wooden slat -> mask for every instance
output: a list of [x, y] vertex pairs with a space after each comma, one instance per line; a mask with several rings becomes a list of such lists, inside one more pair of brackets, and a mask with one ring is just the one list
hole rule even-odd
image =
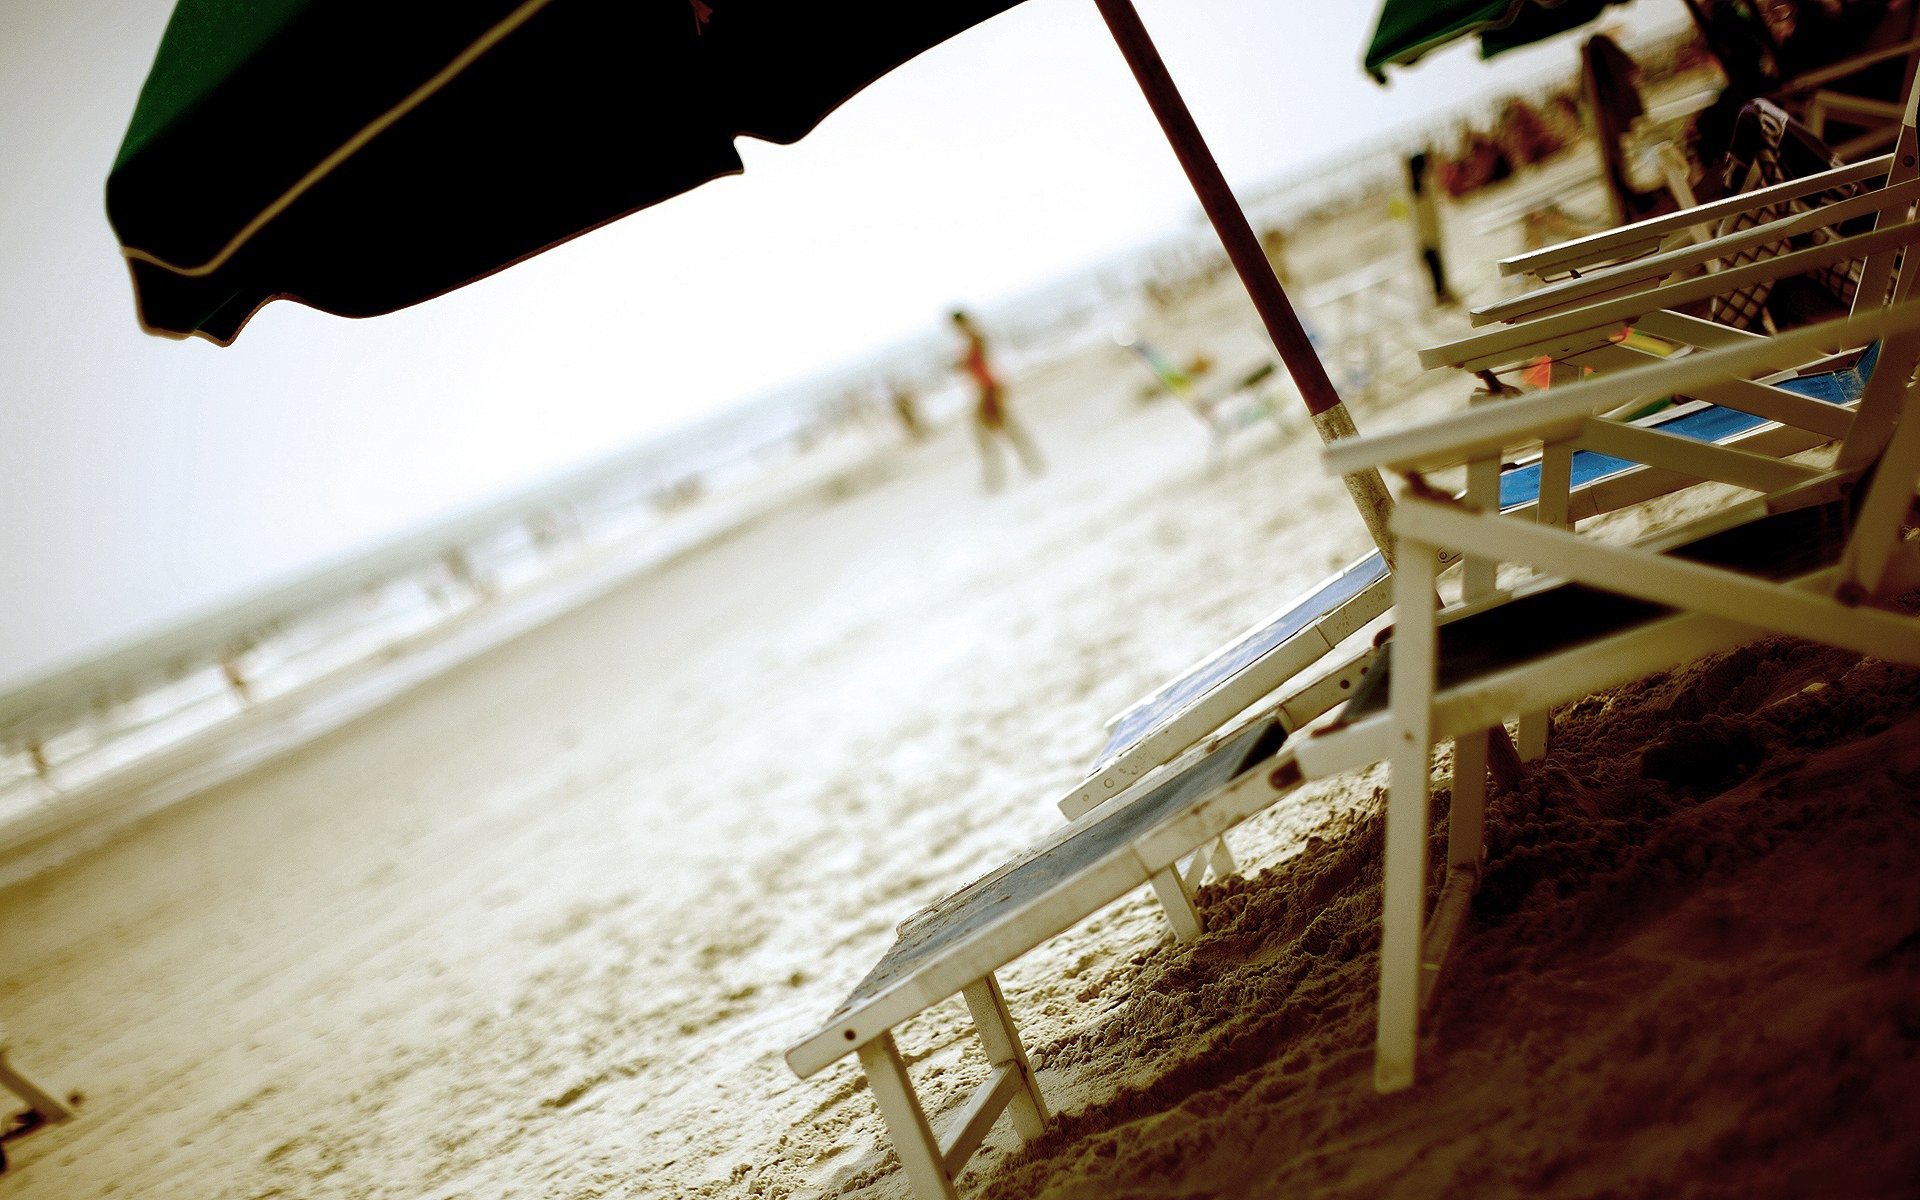
[[970, 1096], [949, 1127], [949, 1133], [940, 1139], [940, 1151], [948, 1175], [957, 1175], [971, 1157], [1020, 1086], [1019, 1071], [1012, 1063], [995, 1065], [986, 1079]]
[[1892, 163], [1892, 154], [1884, 154], [1862, 162], [1764, 188], [1586, 236], [1498, 261], [1501, 275], [1543, 274], [1573, 269], [1612, 258], [1624, 248], [1637, 248], [1706, 223], [1716, 223], [1737, 213], [1758, 209], [1845, 185], [1885, 177]]
[[1819, 469], [1736, 448], [1663, 433], [1653, 429], [1590, 418], [1578, 442], [1582, 447], [1599, 453], [1681, 473], [1699, 479], [1721, 482], [1766, 493], [1794, 486], [1822, 475]]
[[1805, 273], [1813, 269], [1910, 245], [1920, 234], [1920, 225], [1909, 220], [1714, 274], [1658, 287], [1629, 297], [1587, 305], [1516, 326], [1476, 335], [1419, 352], [1424, 367], [1454, 366], [1469, 370], [1501, 366], [1536, 353], [1555, 339], [1632, 323], [1647, 313], [1702, 300], [1757, 283]]
[[1920, 329], [1920, 302], [1909, 302], [1861, 315], [1798, 329], [1764, 340], [1650, 364], [1512, 400], [1495, 402], [1383, 434], [1366, 435], [1320, 452], [1329, 471], [1338, 474], [1365, 464], [1417, 470], [1458, 463], [1533, 441], [1572, 436], [1586, 417], [1650, 395], [1684, 393], [1725, 380], [1789, 368], [1821, 354], [1838, 353], [1896, 333]]
[[1448, 870], [1433, 912], [1429, 919], [1422, 939], [1419, 1001], [1421, 1010], [1429, 1009], [1453, 945], [1469, 914], [1478, 876], [1472, 871], [1455, 866]]
[[1746, 251], [1819, 230], [1896, 205], [1910, 204], [1920, 196], [1920, 180], [1912, 180], [1830, 203], [1810, 211], [1796, 213], [1705, 241], [1676, 248], [1484, 305], [1471, 311], [1472, 323], [1510, 322], [1628, 292], [1648, 290], [1672, 274], [1694, 270]]

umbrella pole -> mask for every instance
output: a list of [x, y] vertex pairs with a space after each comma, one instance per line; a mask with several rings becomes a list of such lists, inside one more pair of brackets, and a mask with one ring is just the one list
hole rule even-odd
[[[1094, 0], [1173, 149], [1307, 407], [1319, 436], [1328, 443], [1358, 434], [1356, 428], [1236, 200], [1130, 0]], [[1388, 523], [1393, 503], [1377, 470], [1369, 469], [1344, 478], [1371, 536], [1390, 565], [1394, 559]]]

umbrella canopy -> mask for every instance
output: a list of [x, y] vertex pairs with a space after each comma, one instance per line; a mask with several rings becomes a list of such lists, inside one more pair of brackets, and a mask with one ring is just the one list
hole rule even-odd
[[1367, 71], [1382, 82], [1387, 65], [1408, 66], [1427, 53], [1468, 36], [1479, 36], [1483, 59], [1577, 28], [1597, 18], [1609, 5], [1629, 0], [1385, 0], [1364, 63]]
[[[369, 0], [180, 0], [108, 184], [108, 209], [132, 273], [142, 323], [152, 332], [230, 342], [261, 304], [285, 296], [340, 315], [370, 316], [418, 302], [491, 273], [614, 219], [743, 167], [732, 140], [742, 134], [791, 143], [856, 91], [917, 54], [1021, 0], [437, 0], [396, 12]], [[1355, 427], [1130, 0], [1095, 0], [1324, 439], [1353, 436]], [[1365, 524], [1390, 563], [1390, 499], [1376, 470], [1345, 477]]]
[[458, 287], [608, 222], [743, 167], [733, 140], [744, 135], [787, 144], [801, 138], [841, 103], [892, 68], [1020, 0], [485, 0], [397, 5], [368, 0], [180, 0], [107, 183], [107, 210], [132, 272], [140, 318], [150, 332], [230, 342], [261, 305], [284, 296], [346, 317], [385, 313]]

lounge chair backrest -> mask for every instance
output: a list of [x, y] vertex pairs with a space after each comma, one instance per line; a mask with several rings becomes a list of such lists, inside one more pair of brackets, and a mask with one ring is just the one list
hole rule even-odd
[[[1886, 182], [1888, 187], [1920, 177], [1920, 137], [1916, 133], [1916, 117], [1920, 112], [1920, 74], [1909, 91]], [[1887, 250], [1867, 258], [1862, 266], [1853, 304], [1853, 312], [1858, 313], [1888, 302], [1888, 286], [1901, 255], [1898, 250]], [[1908, 219], [1908, 205], [1898, 205], [1881, 210], [1875, 227]], [[1896, 295], [1892, 302], [1897, 303], [1901, 297]]]

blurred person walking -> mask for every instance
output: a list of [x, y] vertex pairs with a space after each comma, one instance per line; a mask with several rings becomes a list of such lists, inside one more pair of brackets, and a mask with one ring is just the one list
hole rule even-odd
[[1410, 156], [1406, 163], [1409, 188], [1408, 205], [1419, 255], [1429, 275], [1435, 305], [1450, 306], [1459, 303], [1447, 285], [1442, 253], [1442, 236], [1434, 189], [1434, 179], [1428, 152], [1423, 150]]
[[1012, 419], [1004, 404], [1004, 390], [988, 360], [985, 338], [966, 310], [955, 309], [951, 315], [952, 323], [966, 341], [965, 353], [957, 365], [973, 379], [977, 390], [974, 429], [982, 458], [984, 487], [990, 493], [997, 491], [1003, 482], [1004, 473], [996, 437], [1006, 441], [1030, 473], [1036, 476], [1044, 471], [1044, 462], [1038, 448], [1023, 428]]

